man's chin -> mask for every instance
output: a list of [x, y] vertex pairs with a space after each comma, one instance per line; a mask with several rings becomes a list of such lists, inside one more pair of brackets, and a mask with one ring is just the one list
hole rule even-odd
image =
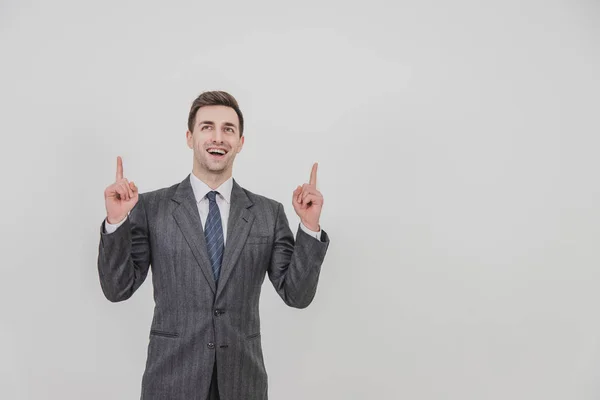
[[213, 160], [201, 160], [203, 161], [199, 161], [199, 166], [200, 164], [201, 168], [208, 172], [218, 174], [225, 172], [226, 172], [229, 167], [229, 164], [223, 161], [221, 162]]
[[208, 166], [208, 170], [211, 172], [219, 173], [224, 171], [227, 170], [227, 164], [223, 163], [217, 163], [219, 164], [213, 163], [209, 163]]

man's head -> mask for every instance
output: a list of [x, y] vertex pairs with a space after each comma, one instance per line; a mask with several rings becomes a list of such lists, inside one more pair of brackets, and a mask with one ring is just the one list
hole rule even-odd
[[193, 101], [188, 118], [188, 130], [186, 134], [188, 147], [194, 150], [194, 171], [198, 177], [203, 178], [218, 176], [225, 178], [231, 176], [234, 159], [242, 149], [244, 143], [243, 128], [243, 116], [234, 97], [223, 91], [203, 92]]

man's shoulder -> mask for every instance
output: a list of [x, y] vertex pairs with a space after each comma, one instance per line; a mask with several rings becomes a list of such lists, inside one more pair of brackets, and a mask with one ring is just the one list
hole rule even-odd
[[[182, 182], [178, 182], [170, 186], [147, 191], [139, 194], [141, 198], [143, 198], [145, 203], [156, 203], [173, 198]], [[249, 200], [253, 203], [254, 207], [272, 209], [275, 213], [278, 208], [282, 204], [278, 201], [267, 196], [256, 193], [238, 184], [239, 188], [245, 193]]]
[[263, 195], [258, 194], [251, 191], [245, 188], [240, 186], [240, 187], [245, 193], [250, 200], [251, 200], [255, 207], [267, 208], [276, 211], [280, 204], [280, 202], [276, 200]]
[[181, 182], [174, 184], [170, 186], [147, 191], [139, 194], [140, 198], [142, 198], [147, 202], [155, 202], [163, 200], [172, 198], [177, 190], [177, 189]]

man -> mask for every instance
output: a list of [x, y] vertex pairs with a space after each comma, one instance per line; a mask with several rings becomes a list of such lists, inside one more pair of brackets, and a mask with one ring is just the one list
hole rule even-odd
[[141, 396], [143, 400], [190, 400], [194, 399], [249, 400], [266, 400], [268, 384], [260, 337], [259, 298], [265, 273], [286, 305], [298, 308], [308, 307], [315, 295], [320, 271], [329, 243], [328, 235], [320, 229], [319, 220], [324, 198], [317, 188], [317, 163], [313, 165], [309, 183], [297, 187], [293, 193], [292, 204], [301, 221], [295, 239], [290, 228], [282, 204], [244, 189], [232, 177], [233, 162], [245, 143], [243, 116], [235, 98], [225, 92], [204, 92], [193, 102], [188, 119], [187, 144], [193, 151], [193, 170], [183, 181], [170, 187], [140, 194], [135, 183], [124, 178], [121, 157], [117, 158], [116, 181], [104, 190], [107, 216], [101, 227], [98, 262], [100, 282], [105, 296], [114, 303], [130, 298], [144, 281], [151, 265], [155, 305]]

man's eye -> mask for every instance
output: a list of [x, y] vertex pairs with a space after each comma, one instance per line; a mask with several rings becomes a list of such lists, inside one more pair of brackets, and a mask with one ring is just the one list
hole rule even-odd
[[233, 133], [234, 132], [233, 128], [226, 128], [227, 131]]
[[206, 127], [206, 129], [213, 128], [209, 125], [205, 125], [201, 127], [201, 130], [204, 130]]

